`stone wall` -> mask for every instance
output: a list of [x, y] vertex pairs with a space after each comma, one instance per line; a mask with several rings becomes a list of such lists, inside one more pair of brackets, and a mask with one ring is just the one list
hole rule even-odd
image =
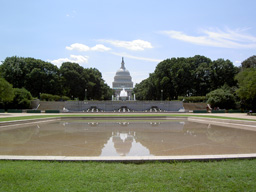
[[52, 109], [61, 110], [65, 107], [67, 110], [76, 112], [87, 111], [93, 108], [101, 111], [110, 112], [117, 111], [122, 108], [129, 109], [129, 111], [134, 111], [138, 112], [143, 111], [148, 111], [153, 108], [159, 110], [163, 111], [176, 112], [183, 109], [183, 102], [179, 101], [76, 101], [54, 102], [50, 102], [42, 101], [41, 100], [39, 109], [42, 110]]

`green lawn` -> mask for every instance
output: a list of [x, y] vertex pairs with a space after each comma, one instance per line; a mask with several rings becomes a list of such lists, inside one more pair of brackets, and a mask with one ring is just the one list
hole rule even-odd
[[194, 191], [245, 191], [255, 191], [256, 187], [256, 160], [227, 160], [229, 161], [207, 162], [183, 162], [161, 163], [157, 162], [153, 163], [136, 164], [88, 162], [69, 162], [25, 161], [0, 161], [0, 191], [22, 191], [26, 192], [31, 191], [105, 191]]

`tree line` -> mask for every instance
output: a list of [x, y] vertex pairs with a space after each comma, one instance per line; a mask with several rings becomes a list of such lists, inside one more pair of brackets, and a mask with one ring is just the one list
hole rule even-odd
[[[175, 100], [182, 98], [185, 100], [197, 100], [197, 98], [207, 98], [207, 102], [214, 106], [227, 109], [234, 108], [240, 108], [255, 109], [256, 105], [256, 56], [252, 56], [242, 62], [240, 67], [235, 67], [230, 60], [218, 59], [213, 61], [205, 56], [195, 55], [197, 56], [186, 58], [183, 57], [167, 59], [159, 63], [156, 67], [154, 72], [150, 74], [148, 78], [135, 85], [134, 92], [138, 100]], [[13, 57], [7, 57], [0, 66], [0, 103], [6, 103], [12, 106], [27, 106], [32, 97], [43, 98], [47, 98], [51, 97], [57, 99], [77, 99], [82, 100], [86, 99], [103, 100], [109, 100], [114, 91], [106, 84], [102, 78], [102, 74], [95, 68], [84, 68], [76, 63], [66, 62], [62, 64], [60, 68], [50, 63], [38, 59], [18, 57]]]
[[159, 63], [156, 67], [154, 72], [150, 74], [148, 78], [144, 80], [140, 83], [135, 85], [134, 92], [138, 100], [177, 100], [179, 96], [183, 96], [183, 98], [194, 96], [207, 96], [208, 102], [215, 106], [226, 108], [234, 108], [241, 107], [250, 108], [255, 107], [256, 95], [255, 90], [256, 92], [256, 74], [255, 70], [256, 62], [256, 56], [253, 56], [243, 61], [241, 67], [235, 67], [230, 60], [218, 59], [213, 61], [205, 56], [195, 55], [197, 56], [186, 58], [183, 57], [167, 59]]
[[[106, 100], [111, 99], [112, 91], [110, 87], [103, 81], [102, 75], [97, 69], [93, 68], [84, 68], [77, 63], [65, 62], [62, 64], [60, 68], [48, 62], [43, 61], [39, 59], [18, 57], [14, 56], [12, 57], [8, 57], [4, 60], [0, 66], [1, 81], [3, 86], [0, 86], [0, 88], [11, 86], [15, 88], [18, 88], [29, 91], [33, 97], [40, 98], [40, 94], [50, 94], [69, 97], [71, 100], [76, 98], [80, 100], [88, 99], [101, 100]], [[12, 100], [11, 95], [13, 94], [8, 94], [9, 96], [8, 101]], [[2, 90], [0, 94], [4, 94]]]

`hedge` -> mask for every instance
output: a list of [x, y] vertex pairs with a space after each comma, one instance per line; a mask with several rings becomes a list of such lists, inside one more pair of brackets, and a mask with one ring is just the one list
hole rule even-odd
[[22, 109], [8, 109], [7, 112], [10, 113], [22, 113]]
[[193, 113], [207, 113], [207, 110], [193, 110]]
[[206, 96], [196, 96], [186, 97], [180, 96], [179, 95], [178, 100], [182, 101], [186, 103], [195, 103], [206, 102], [207, 98], [206, 100]]
[[65, 101], [70, 100], [70, 98], [66, 96], [53, 95], [51, 94], [42, 93], [41, 95], [40, 93], [40, 100], [43, 101]]
[[27, 113], [41, 113], [41, 110], [27, 110]]
[[58, 110], [45, 110], [45, 113], [60, 113], [60, 111]]

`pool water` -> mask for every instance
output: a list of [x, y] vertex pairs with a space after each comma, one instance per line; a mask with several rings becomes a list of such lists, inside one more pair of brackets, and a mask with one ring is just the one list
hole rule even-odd
[[81, 120], [64, 119], [53, 121], [29, 124], [25, 125], [0, 128], [0, 155], [17, 155], [40, 156], [165, 156], [188, 155], [204, 155], [227, 154], [239, 154], [256, 153], [256, 131], [251, 131], [200, 123], [191, 122], [186, 119], [163, 120], [159, 119], [145, 120], [133, 120], [125, 119], [123, 120], [107, 119]]

